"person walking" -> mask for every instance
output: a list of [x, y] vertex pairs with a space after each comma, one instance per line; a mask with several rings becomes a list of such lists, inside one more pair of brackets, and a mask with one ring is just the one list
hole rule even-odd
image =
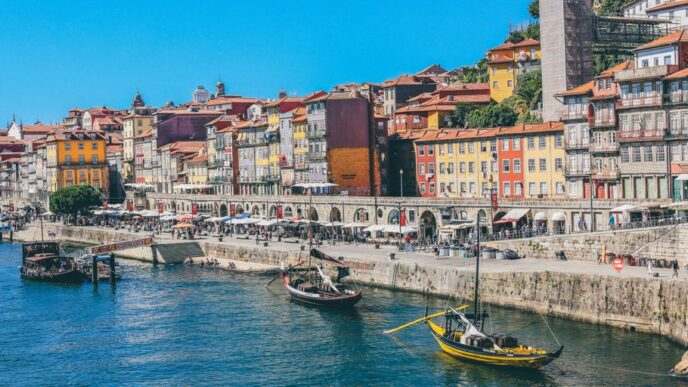
[[673, 260], [672, 263], [672, 267], [673, 271], [672, 278], [676, 277], [678, 280], [679, 276], [679, 267], [678, 262], [677, 260]]
[[648, 276], [652, 277], [653, 275], [653, 263], [651, 259], [648, 259], [647, 262], [647, 268]]

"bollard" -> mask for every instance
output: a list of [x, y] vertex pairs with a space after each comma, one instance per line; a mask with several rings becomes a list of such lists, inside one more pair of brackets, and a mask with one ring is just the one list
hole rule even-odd
[[111, 251], [110, 256], [110, 263], [109, 261], [110, 267], [110, 272], [109, 274], [111, 286], [114, 286], [116, 281], [115, 279], [116, 275], [115, 262], [115, 255]]
[[10, 243], [14, 242], [13, 241], [13, 232], [11, 229], [9, 233]]
[[97, 255], [93, 254], [95, 255], [92, 255], [92, 268], [91, 279], [94, 287], [98, 287], [98, 279], [97, 260]]

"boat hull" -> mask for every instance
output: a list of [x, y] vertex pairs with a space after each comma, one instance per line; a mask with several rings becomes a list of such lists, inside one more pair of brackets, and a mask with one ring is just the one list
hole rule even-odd
[[293, 300], [302, 303], [321, 307], [340, 308], [350, 308], [357, 304], [362, 299], [362, 292], [359, 290], [349, 294], [335, 294], [331, 295], [322, 293], [310, 293], [301, 291], [295, 288], [290, 285], [289, 276], [283, 276], [284, 285]]
[[556, 352], [552, 353], [522, 355], [501, 353], [485, 349], [464, 345], [455, 341], [444, 337], [444, 330], [440, 327], [430, 321], [426, 321], [434, 338], [444, 352], [453, 357], [477, 363], [495, 366], [526, 368], [540, 368], [550, 363], [560, 356], [563, 347]]
[[64, 272], [58, 273], [45, 273], [41, 275], [37, 275], [27, 274], [22, 272], [21, 277], [22, 279], [41, 282], [55, 283], [72, 284], [78, 284], [82, 283], [87, 279], [84, 273], [76, 269]]

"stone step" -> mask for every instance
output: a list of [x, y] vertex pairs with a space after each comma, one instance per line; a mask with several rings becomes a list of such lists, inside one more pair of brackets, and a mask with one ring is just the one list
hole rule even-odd
[[196, 242], [184, 242], [182, 243], [158, 244], [157, 247], [158, 255], [158, 259], [162, 262], [169, 264], [174, 264], [183, 263], [186, 258], [190, 257], [194, 258], [199, 257], [206, 257], [200, 245]]

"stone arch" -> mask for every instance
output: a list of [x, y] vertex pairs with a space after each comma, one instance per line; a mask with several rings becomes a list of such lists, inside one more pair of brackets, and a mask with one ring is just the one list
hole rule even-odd
[[175, 201], [172, 201], [170, 207], [173, 212], [176, 212], [177, 210], [177, 205]]
[[290, 206], [286, 206], [284, 209], [284, 211], [283, 215], [285, 219], [289, 219], [293, 217], [294, 216], [292, 208]]
[[493, 222], [500, 219], [505, 215], [506, 215], [506, 211], [497, 211], [494, 215]]
[[296, 211], [296, 215], [301, 218], [302, 216], [303, 211], [302, 210], [300, 207], [297, 207]]
[[481, 209], [477, 212], [477, 218], [479, 219], [480, 223], [488, 223], [488, 217], [485, 210]]
[[358, 222], [365, 223], [369, 221], [369, 215], [368, 211], [364, 208], [358, 208], [354, 213], [354, 222]]
[[260, 215], [260, 207], [258, 205], [254, 205], [252, 208], [251, 213], [252, 216], [256, 216]]
[[420, 234], [425, 237], [433, 237], [436, 231], [437, 225], [437, 220], [435, 215], [430, 210], [426, 210], [421, 214], [420, 221]]
[[308, 217], [309, 220], [314, 221], [318, 221], [319, 219], [317, 210], [313, 207], [310, 207]]
[[400, 221], [399, 215], [400, 213], [398, 209], [393, 209], [391, 210], [390, 210], [387, 216], [387, 223], [390, 224], [399, 224], [399, 219]]
[[330, 209], [330, 214], [329, 218], [330, 222], [342, 222], [342, 216], [340, 210], [336, 207], [332, 207], [331, 211]]
[[244, 211], [243, 206], [241, 204], [237, 204], [236, 207], [236, 214], [242, 214]]
[[275, 205], [271, 205], [269, 209], [269, 217], [270, 219], [275, 218], [277, 218], [277, 206]]
[[225, 217], [228, 215], [227, 212], [227, 205], [223, 203], [219, 208], [219, 216], [221, 217]]

